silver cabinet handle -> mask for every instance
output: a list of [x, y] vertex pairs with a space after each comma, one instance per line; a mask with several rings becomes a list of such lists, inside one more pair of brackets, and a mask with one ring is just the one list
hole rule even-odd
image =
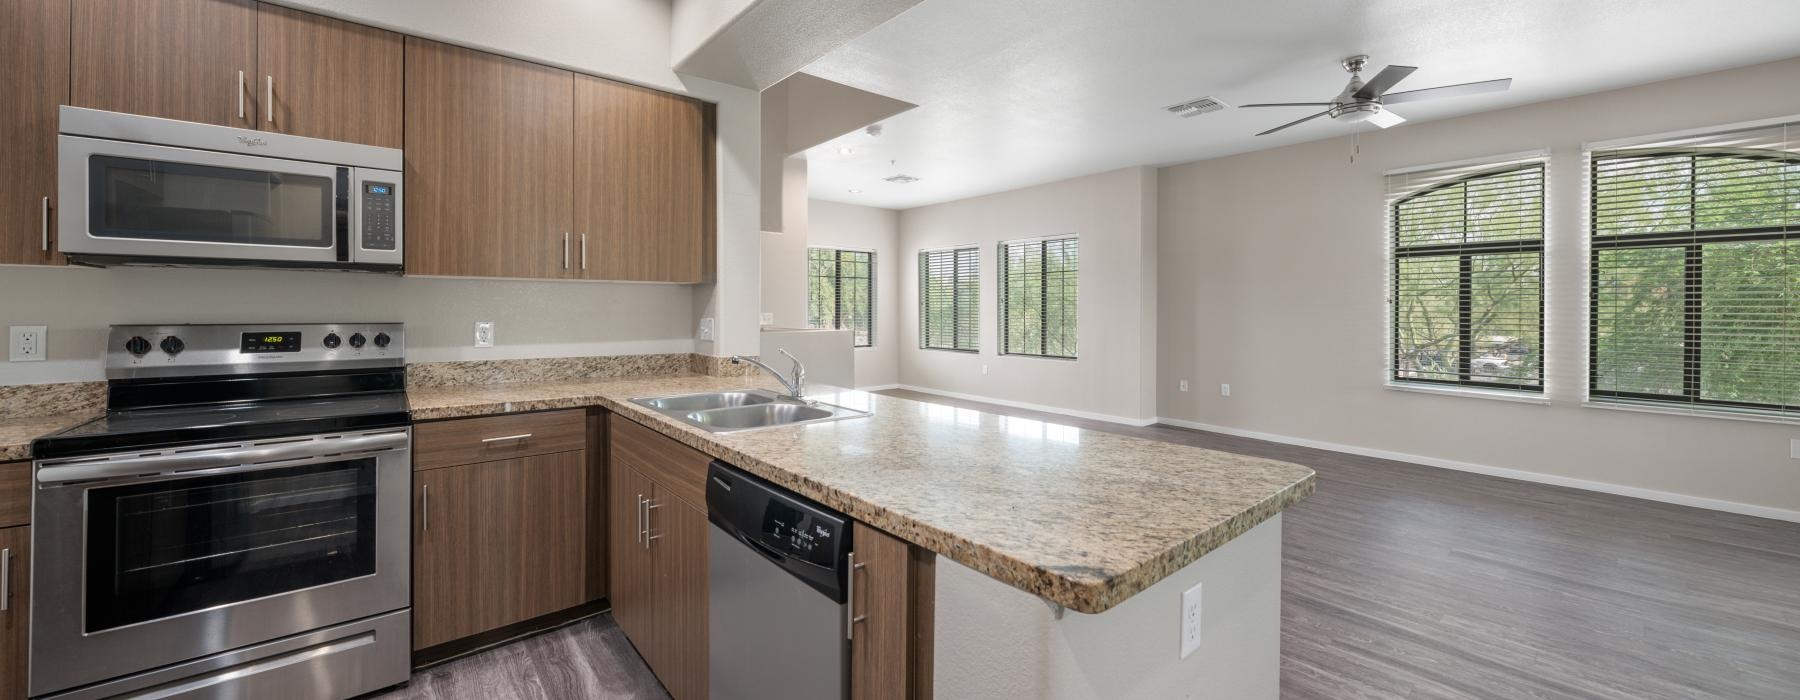
[[584, 271], [588, 269], [587, 242], [588, 235], [584, 233], [580, 235], [580, 268]]
[[41, 247], [43, 251], [48, 252], [50, 208], [50, 200], [48, 196], [42, 197], [41, 218]]
[[569, 241], [570, 235], [566, 231], [563, 236], [562, 245], [562, 268], [565, 270], [569, 269], [570, 259]]
[[422, 509], [422, 531], [429, 531], [429, 485], [422, 485], [423, 494], [422, 499], [423, 500]]
[[849, 566], [846, 583], [847, 600], [846, 609], [846, 639], [853, 640], [855, 625], [867, 621], [867, 615], [855, 615], [856, 608], [855, 585], [857, 573], [867, 565], [855, 562], [855, 556], [853, 551], [847, 554], [847, 559]]
[[645, 499], [644, 504], [644, 544], [646, 549], [649, 549], [651, 541], [661, 538], [662, 534], [651, 534], [653, 530], [651, 520], [651, 510], [662, 507], [661, 504], [654, 503], [652, 499]]
[[265, 103], [263, 109], [265, 113], [267, 123], [273, 123], [273, 112], [274, 108], [273, 97], [273, 79], [272, 75], [266, 75], [266, 92]]
[[237, 73], [237, 104], [238, 118], [241, 120], [245, 118], [244, 83], [245, 73], [240, 69]]
[[10, 606], [10, 562], [12, 557], [11, 548], [0, 549], [0, 613], [9, 610]]
[[637, 522], [637, 529], [636, 536], [638, 544], [643, 544], [646, 531], [644, 506], [646, 501], [641, 493], [637, 495], [637, 506], [636, 510]]
[[497, 442], [523, 440], [532, 437], [533, 433], [514, 434], [513, 435], [485, 438], [480, 441], [483, 443], [493, 443]]

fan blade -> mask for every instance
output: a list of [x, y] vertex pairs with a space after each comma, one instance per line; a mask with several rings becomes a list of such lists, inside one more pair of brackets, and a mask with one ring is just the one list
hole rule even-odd
[[1380, 96], [1418, 68], [1410, 66], [1389, 65], [1363, 85], [1353, 96], [1357, 99], [1370, 99]]
[[1451, 85], [1389, 94], [1382, 96], [1383, 104], [1396, 104], [1431, 99], [1462, 96], [1503, 91], [1510, 87], [1511, 78]]
[[1331, 106], [1330, 102], [1296, 102], [1294, 103], [1265, 103], [1238, 105], [1239, 108], [1260, 107], [1283, 107], [1306, 106]]
[[1384, 110], [1377, 112], [1364, 121], [1384, 129], [1404, 123], [1406, 119], [1390, 111]]
[[1258, 136], [1271, 134], [1299, 124], [1328, 114], [1330, 110], [1327, 110], [1296, 120], [1257, 134]]

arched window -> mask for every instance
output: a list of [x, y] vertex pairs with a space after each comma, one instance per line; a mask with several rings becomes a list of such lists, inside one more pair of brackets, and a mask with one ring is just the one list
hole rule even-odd
[[[1684, 404], [1704, 408], [1800, 411], [1800, 154], [1777, 148], [1703, 147], [1683, 143], [1682, 147], [1650, 147], [1597, 151], [1591, 157], [1590, 395], [1599, 399]], [[1714, 143], [1737, 145], [1760, 140], [1755, 131], [1708, 137]], [[1775, 131], [1772, 138], [1792, 144], [1785, 132]]]
[[1394, 195], [1390, 208], [1392, 255], [1390, 301], [1391, 339], [1389, 375], [1392, 382], [1449, 385], [1527, 392], [1543, 391], [1543, 320], [1544, 164], [1541, 159], [1475, 168], [1455, 168], [1388, 176]]

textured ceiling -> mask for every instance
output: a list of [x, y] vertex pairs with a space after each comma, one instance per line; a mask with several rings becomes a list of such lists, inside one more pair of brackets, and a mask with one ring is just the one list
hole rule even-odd
[[[817, 198], [902, 209], [1135, 165], [1176, 163], [1337, 136], [1372, 127], [1317, 120], [1269, 137], [1253, 134], [1310, 113], [1303, 108], [1231, 109], [1184, 120], [1162, 111], [1168, 105], [1209, 94], [1230, 104], [1329, 100], [1347, 81], [1338, 59], [1358, 52], [1371, 55], [1372, 71], [1390, 63], [1420, 66], [1396, 91], [1503, 77], [1515, 78], [1510, 92], [1396, 106], [1394, 111], [1413, 121], [1437, 119], [1786, 58], [1800, 54], [1800, 0], [1234, 0], [927, 0], [806, 67], [808, 73], [921, 106], [886, 121], [878, 139], [857, 131], [808, 152], [810, 191]], [[898, 172], [920, 177], [917, 183], [896, 185], [881, 180]]]

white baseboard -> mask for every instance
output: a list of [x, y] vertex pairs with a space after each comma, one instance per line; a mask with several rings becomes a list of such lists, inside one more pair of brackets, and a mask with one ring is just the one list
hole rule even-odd
[[1164, 417], [1157, 421], [1169, 425], [1242, 437], [1442, 468], [1524, 481], [1586, 490], [1712, 510], [1792, 522], [1800, 522], [1800, 511], [1737, 502], [1520, 470], [1288, 436]]
[[854, 388], [859, 391], [872, 392], [903, 388], [901, 384], [883, 384], [881, 385], [866, 386]]
[[1131, 418], [1045, 405], [946, 391], [938, 389], [905, 384], [898, 384], [887, 388], [895, 388], [953, 398], [1001, 405], [1011, 407], [1139, 427], [1152, 425], [1159, 421], [1155, 418]]

